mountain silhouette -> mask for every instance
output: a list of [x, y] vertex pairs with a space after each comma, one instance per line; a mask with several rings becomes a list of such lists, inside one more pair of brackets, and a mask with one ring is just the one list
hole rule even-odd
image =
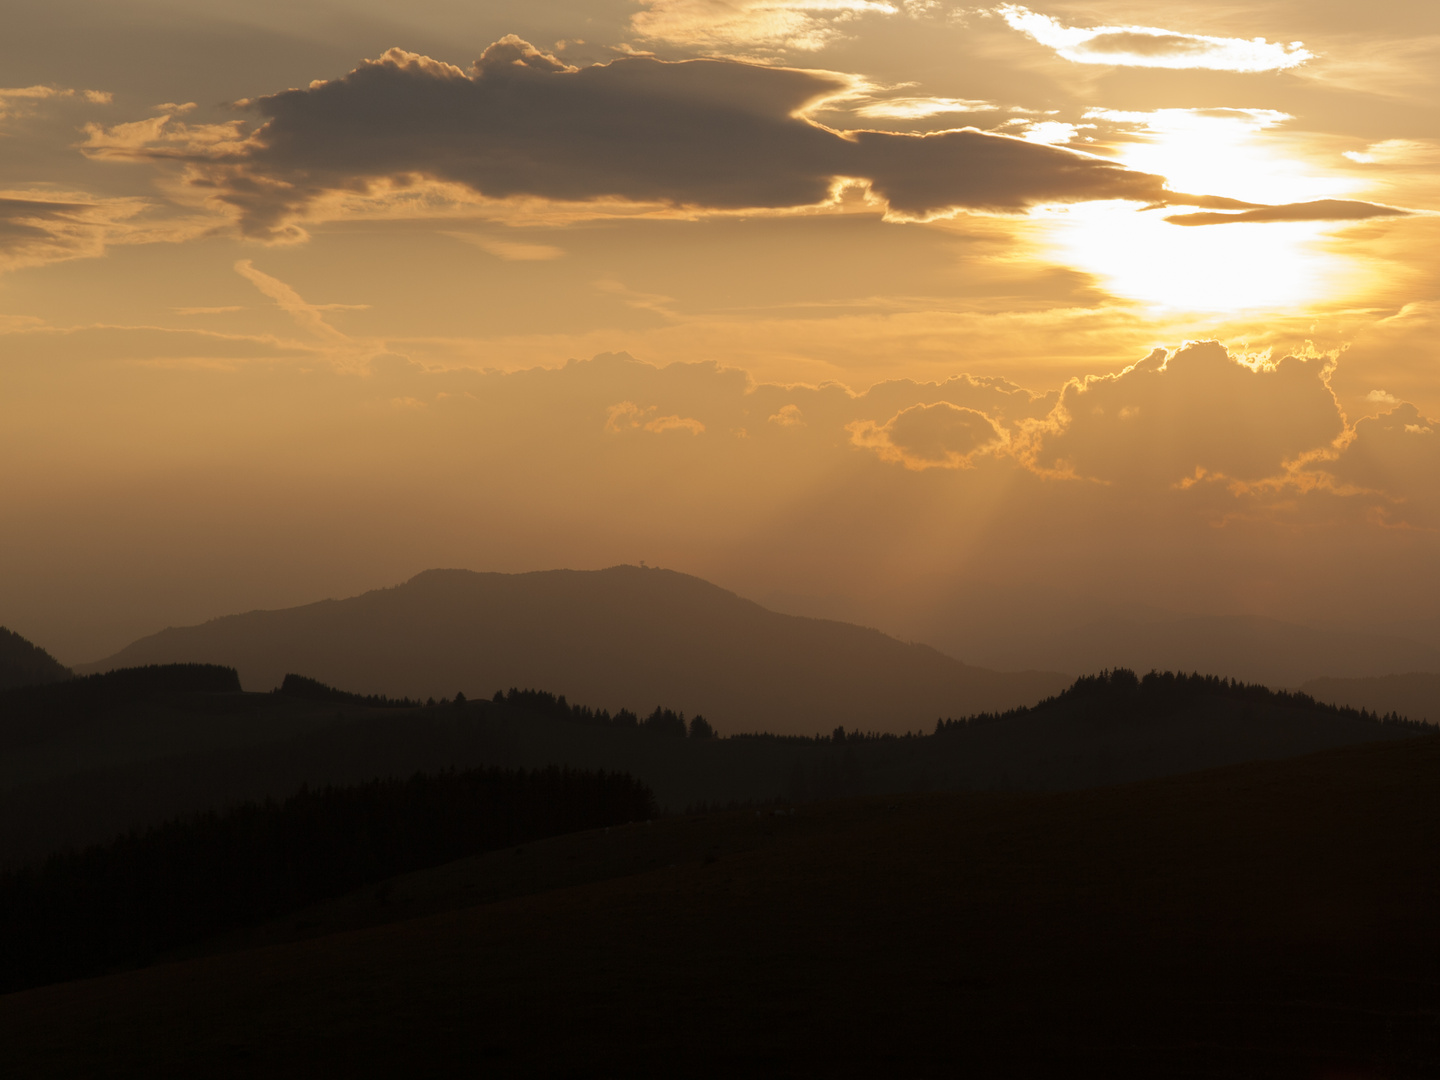
[[234, 665], [249, 690], [269, 690], [295, 670], [358, 693], [430, 698], [462, 692], [484, 696], [511, 686], [545, 688], [598, 707], [648, 712], [658, 703], [678, 703], [703, 714], [723, 732], [752, 731], [807, 735], [837, 727], [896, 732], [930, 728], [938, 718], [1030, 705], [1065, 688], [1068, 677], [1042, 672], [1005, 673], [969, 666], [924, 645], [901, 642], [878, 631], [838, 622], [777, 614], [698, 578], [667, 570], [620, 566], [598, 571], [557, 570], [514, 575], [453, 570], [428, 570], [399, 586], [285, 610], [252, 612], [159, 632], [79, 671], [182, 662]]
[[0, 627], [0, 690], [59, 682], [73, 677], [71, 671], [53, 658], [43, 649], [4, 627]]

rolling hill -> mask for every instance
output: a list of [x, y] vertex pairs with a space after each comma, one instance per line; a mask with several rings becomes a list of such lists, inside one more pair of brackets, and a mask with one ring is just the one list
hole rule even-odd
[[722, 732], [753, 731], [807, 735], [837, 727], [894, 732], [930, 728], [939, 716], [960, 716], [1033, 704], [1067, 686], [1067, 676], [1041, 672], [1004, 673], [970, 666], [931, 649], [850, 624], [778, 614], [695, 577], [664, 570], [621, 566], [599, 571], [550, 571], [513, 575], [452, 570], [428, 570], [399, 586], [285, 610], [251, 612], [157, 633], [79, 671], [183, 662], [234, 665], [249, 690], [269, 690], [291, 671], [360, 693], [418, 697], [485, 696], [512, 686], [543, 688], [592, 705], [647, 713], [661, 703], [704, 714]]
[[1116, 672], [1084, 679], [1035, 707], [947, 722], [926, 735], [868, 735], [687, 737], [673, 713], [607, 716], [538, 691], [431, 705], [358, 698], [291, 676], [277, 693], [242, 693], [232, 668], [181, 665], [116, 671], [0, 695], [0, 867], [40, 857], [65, 846], [100, 842], [128, 829], [250, 800], [283, 799], [304, 785], [353, 784], [380, 777], [476, 766], [530, 768], [554, 766], [630, 773], [652, 789], [662, 810], [783, 799], [806, 802], [839, 796], [921, 791], [1081, 789], [1368, 742], [1412, 739], [1427, 730], [1417, 724], [1386, 723], [1297, 696], [1213, 678]]

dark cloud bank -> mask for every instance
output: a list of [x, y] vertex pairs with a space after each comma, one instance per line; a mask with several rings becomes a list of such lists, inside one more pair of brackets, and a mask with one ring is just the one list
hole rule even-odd
[[668, 62], [636, 56], [586, 68], [572, 68], [512, 36], [490, 46], [469, 71], [396, 49], [335, 79], [245, 102], [266, 121], [238, 151], [195, 153], [199, 180], [241, 211], [244, 230], [255, 236], [275, 234], [324, 192], [361, 191], [380, 179], [423, 177], [462, 184], [489, 197], [531, 196], [557, 200], [613, 198], [715, 209], [784, 209], [826, 201], [837, 177], [866, 180], [895, 212], [919, 218], [953, 210], [1020, 211], [1037, 203], [1108, 199], [1246, 210], [1251, 204], [1171, 193], [1161, 176], [1137, 172], [1102, 158], [973, 129], [918, 135], [872, 131], [836, 132], [802, 118], [807, 105], [847, 90], [841, 76], [721, 60]]

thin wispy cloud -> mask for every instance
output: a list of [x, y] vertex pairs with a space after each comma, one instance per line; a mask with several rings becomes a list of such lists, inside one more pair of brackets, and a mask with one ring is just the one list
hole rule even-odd
[[1077, 63], [1176, 69], [1205, 69], [1244, 72], [1280, 71], [1295, 68], [1315, 57], [1301, 42], [1271, 42], [1263, 38], [1247, 39], [1183, 33], [1155, 27], [1127, 25], [1083, 28], [1067, 25], [1055, 18], [1016, 4], [1003, 4], [991, 10], [1009, 25], [1065, 59]]
[[744, 47], [816, 51], [843, 36], [859, 15], [896, 15], [902, 8], [885, 0], [642, 0], [645, 9], [631, 17], [630, 28], [643, 39], [707, 48]]
[[110, 104], [114, 98], [111, 92], [95, 90], [83, 90], [45, 85], [34, 85], [25, 87], [0, 87], [0, 124], [31, 114], [40, 103], [54, 101], [81, 101], [94, 105]]
[[1176, 225], [1195, 226], [1235, 223], [1298, 222], [1340, 222], [1411, 216], [1413, 211], [1379, 204], [1350, 200], [1317, 200], [1308, 202], [1263, 207], [1233, 212], [1200, 212], [1167, 216], [1166, 221]]
[[99, 197], [83, 192], [52, 190], [0, 190], [0, 272], [78, 259], [98, 258], [115, 245], [186, 241], [205, 234], [210, 224], [196, 219], [148, 218], [146, 213], [154, 208], [151, 200], [137, 197]]
[[520, 241], [500, 239], [489, 235], [457, 231], [447, 231], [447, 235], [472, 245], [497, 258], [507, 261], [548, 261], [563, 257], [565, 253], [562, 248], [552, 245]]
[[868, 119], [899, 119], [906, 120], [921, 119], [937, 116], [996, 111], [1001, 107], [988, 101], [938, 97], [910, 96], [889, 98], [870, 102], [854, 109], [855, 115]]

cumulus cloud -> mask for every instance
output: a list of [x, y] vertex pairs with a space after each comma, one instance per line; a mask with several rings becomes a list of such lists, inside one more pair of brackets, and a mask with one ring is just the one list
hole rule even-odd
[[275, 238], [297, 235], [296, 221], [323, 198], [429, 182], [453, 185], [489, 199], [532, 198], [580, 203], [609, 199], [701, 210], [782, 210], [828, 203], [843, 182], [864, 182], [900, 216], [923, 218], [963, 210], [1019, 212], [1040, 203], [1107, 199], [1196, 206], [1196, 198], [1167, 191], [1163, 178], [1090, 155], [969, 128], [919, 135], [873, 131], [837, 132], [805, 119], [807, 110], [854, 89], [844, 76], [727, 60], [666, 61], [632, 56], [585, 68], [574, 68], [512, 36], [489, 47], [469, 71], [397, 49], [340, 77], [247, 102], [265, 121], [241, 142], [227, 125], [186, 126], [170, 116], [91, 131], [84, 149], [92, 155], [183, 159], [195, 188], [234, 208], [247, 235]]
[[982, 412], [945, 402], [918, 404], [902, 410], [882, 425], [866, 420], [853, 422], [847, 426], [853, 445], [871, 450], [882, 460], [899, 464], [912, 471], [921, 471], [932, 468], [959, 469], [973, 468], [976, 457], [1000, 452], [1007, 447], [1008, 434], [996, 421]]
[[1435, 524], [1431, 516], [1440, 490], [1440, 422], [1422, 415], [1412, 403], [1402, 403], [1380, 416], [1361, 419], [1355, 424], [1353, 437], [1334, 461], [1325, 463], [1324, 468], [1341, 484], [1366, 490], [1386, 493], [1397, 506], [1388, 509], [1388, 520]]
[[1118, 374], [1073, 381], [1065, 387], [1057, 407], [1044, 425], [1035, 427], [1029, 457], [1031, 466], [1048, 474], [1157, 488], [1186, 483], [1199, 476], [1244, 486], [1285, 475], [1289, 464], [1334, 446], [1347, 430], [1328, 383], [1330, 369], [1325, 358], [1285, 357], [1277, 361], [1245, 362], [1215, 342], [1190, 343], [1170, 355], [1162, 348]]
[[1272, 43], [1262, 38], [1244, 39], [1180, 33], [1156, 27], [1128, 26], [1073, 27], [1019, 5], [1005, 4], [993, 9], [1007, 24], [1070, 61], [1080, 63], [1183, 69], [1208, 69], [1245, 72], [1284, 70], [1298, 66], [1315, 57], [1300, 42]]
[[[849, 444], [909, 471], [973, 469], [984, 460], [992, 469], [1025, 471], [1040, 485], [1030, 496], [1038, 501], [1103, 498], [1118, 506], [1149, 506], [1168, 514], [1201, 514], [1212, 526], [1235, 520], [1319, 525], [1346, 520], [1360, 528], [1434, 528], [1440, 525], [1440, 423], [1381, 390], [1368, 398], [1389, 410], [1350, 425], [1329, 386], [1336, 361], [1329, 356], [1289, 355], [1276, 360], [1232, 354], [1217, 342], [1198, 342], [1170, 351], [1160, 349], [1118, 373], [1073, 380], [1057, 393], [1024, 397], [991, 396], [987, 412], [980, 393], [968, 398], [971, 408], [935, 398], [941, 387], [901, 383], [878, 386], [829, 413], [849, 437]], [[865, 419], [882, 402], [902, 402], [932, 399], [899, 406], [887, 422]]]

